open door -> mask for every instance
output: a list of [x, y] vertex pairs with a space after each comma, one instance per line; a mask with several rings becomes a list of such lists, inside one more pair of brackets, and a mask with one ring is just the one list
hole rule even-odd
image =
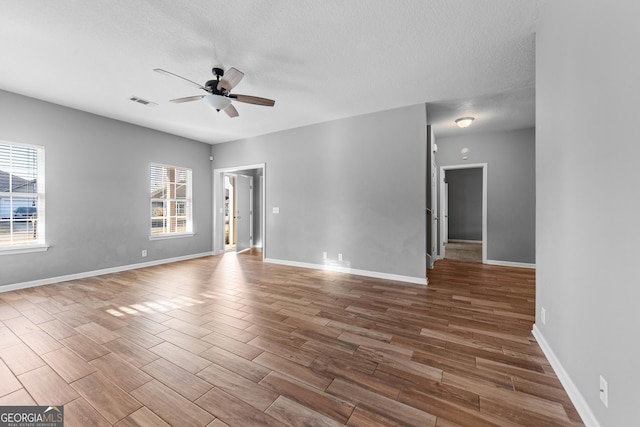
[[235, 189], [235, 209], [234, 213], [235, 219], [236, 243], [236, 252], [241, 252], [251, 248], [252, 244], [251, 238], [252, 226], [252, 185], [253, 177], [244, 175], [237, 175]]
[[438, 183], [437, 178], [437, 168], [435, 156], [436, 149], [435, 146], [435, 138], [432, 127], [429, 125], [427, 128], [427, 180], [426, 209], [427, 213], [426, 217], [427, 237], [426, 235], [427, 249], [427, 268], [433, 268], [438, 255], [438, 210], [437, 187]]
[[439, 201], [440, 213], [440, 219], [439, 224], [440, 228], [439, 237], [439, 254], [438, 259], [445, 259], [445, 246], [448, 241], [448, 185], [445, 181], [445, 169], [441, 167], [439, 175], [439, 193], [440, 197]]

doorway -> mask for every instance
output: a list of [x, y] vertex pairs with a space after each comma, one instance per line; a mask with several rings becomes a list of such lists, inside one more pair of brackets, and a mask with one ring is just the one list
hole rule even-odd
[[[481, 240], [481, 257], [482, 263], [486, 263], [487, 259], [487, 163], [480, 163], [478, 164], [471, 164], [444, 166], [440, 167], [439, 203], [440, 209], [440, 215], [443, 220], [440, 223], [439, 259], [445, 258], [446, 250], [445, 245], [456, 238], [456, 243], [461, 243], [465, 244], [470, 243], [470, 248], [477, 240], [479, 236]], [[482, 186], [473, 191], [479, 191], [482, 193], [473, 195], [480, 201], [481, 207], [481, 233], [475, 234], [450, 236], [450, 218], [450, 204], [452, 201], [450, 197], [448, 184], [446, 180], [447, 171], [463, 171], [466, 170], [477, 170], [482, 179]]]
[[225, 200], [225, 251], [231, 251], [242, 252], [253, 247], [253, 201], [254, 177], [250, 175], [246, 175], [238, 173], [224, 173]]
[[215, 255], [228, 251], [242, 252], [254, 248], [262, 249], [262, 259], [264, 259], [265, 239], [264, 191], [265, 185], [265, 164], [256, 164], [220, 169], [214, 169], [213, 178], [213, 251]]

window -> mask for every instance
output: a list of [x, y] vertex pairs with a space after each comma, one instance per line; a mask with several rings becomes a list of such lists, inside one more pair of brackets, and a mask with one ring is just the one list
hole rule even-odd
[[188, 169], [156, 164], [150, 164], [150, 195], [151, 237], [170, 237], [174, 235], [192, 235], [192, 200], [191, 183], [192, 171]]
[[44, 147], [21, 145], [0, 140], [0, 253], [13, 253], [23, 251], [46, 250], [44, 236]]

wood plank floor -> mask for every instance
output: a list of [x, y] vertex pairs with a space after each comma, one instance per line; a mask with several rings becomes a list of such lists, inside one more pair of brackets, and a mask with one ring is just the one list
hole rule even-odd
[[535, 276], [532, 270], [442, 260], [429, 273], [429, 287], [262, 263], [256, 254], [227, 254], [0, 294], [0, 405], [65, 405], [65, 426], [339, 426], [581, 426], [582, 422], [530, 332], [534, 318]]

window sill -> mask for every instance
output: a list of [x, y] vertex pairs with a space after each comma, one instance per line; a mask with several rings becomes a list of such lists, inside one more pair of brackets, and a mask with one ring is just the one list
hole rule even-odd
[[192, 237], [196, 234], [191, 232], [192, 233], [179, 233], [165, 234], [151, 235], [149, 236], [149, 240], [159, 240], [172, 239], [190, 237]]
[[50, 246], [43, 244], [38, 244], [34, 245], [19, 245], [0, 248], [0, 255], [8, 255], [28, 253], [41, 252], [47, 251]]

